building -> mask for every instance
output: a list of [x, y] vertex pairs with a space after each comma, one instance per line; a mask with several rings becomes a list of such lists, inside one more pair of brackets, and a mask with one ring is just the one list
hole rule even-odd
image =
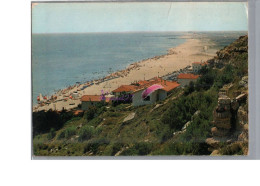
[[89, 110], [87, 109], [91, 106], [94, 106], [98, 104], [100, 102], [105, 101], [101, 98], [103, 97], [99, 95], [84, 95], [83, 97], [82, 95], [81, 102], [82, 105], [81, 106], [82, 110]]
[[[164, 79], [156, 77], [154, 78], [149, 80], [145, 80], [139, 81], [131, 85], [123, 85], [112, 91], [112, 92], [116, 99], [123, 95], [127, 94], [131, 95], [132, 101], [132, 105], [135, 106], [146, 105], [155, 103], [156, 101], [165, 100], [168, 95], [172, 93], [174, 89], [180, 86], [181, 85], [176, 82], [163, 80]], [[154, 85], [158, 85], [157, 86], [158, 89], [151, 90], [151, 92], [147, 97], [143, 98], [142, 95], [145, 90], [149, 88]]]
[[192, 65], [192, 69], [193, 73], [198, 73], [200, 70], [202, 66], [202, 63], [200, 62], [193, 62]]
[[200, 73], [199, 72], [202, 68], [203, 66], [208, 65], [208, 62], [196, 62], [192, 63], [192, 69], [193, 73], [198, 74], [196, 73]]
[[111, 104], [114, 99], [115, 96], [113, 95], [103, 95], [105, 96], [101, 95], [83, 95], [81, 98], [81, 106], [82, 110], [89, 110], [87, 109], [91, 106], [94, 106], [101, 102], [107, 103]]
[[183, 74], [179, 74], [177, 78], [178, 79], [178, 83], [182, 86], [180, 87], [185, 87], [186, 85], [190, 85], [188, 84], [192, 81], [194, 82], [198, 79], [199, 75], [189, 74], [185, 74], [181, 73]]
[[[150, 83], [146, 86], [141, 87], [133, 92], [132, 103], [133, 106], [137, 106], [153, 104], [158, 101], [165, 100], [167, 96], [173, 92], [173, 90], [179, 86], [181, 85], [176, 82], [172, 82], [160, 79], [160, 78], [153, 80], [152, 82], [153, 84]], [[152, 90], [151, 91], [151, 92], [147, 97], [143, 98], [143, 95], [142, 97], [144, 91], [152, 87], [154, 86], [152, 85], [158, 85], [156, 89]], [[158, 88], [159, 87], [161, 88]]]
[[138, 87], [134, 85], [123, 85], [121, 86], [116, 89], [112, 91], [112, 93], [115, 97], [119, 97], [120, 96], [123, 94], [130, 94]]

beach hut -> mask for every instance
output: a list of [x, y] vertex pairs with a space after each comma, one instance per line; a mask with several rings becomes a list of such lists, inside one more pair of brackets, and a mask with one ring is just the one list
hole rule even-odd
[[79, 96], [78, 92], [73, 92], [72, 95], [73, 100], [74, 99], [78, 99], [79, 97]]

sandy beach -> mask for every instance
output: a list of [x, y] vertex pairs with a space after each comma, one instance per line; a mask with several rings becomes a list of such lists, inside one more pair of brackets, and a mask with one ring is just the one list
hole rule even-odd
[[[216, 50], [205, 50], [205, 48], [208, 48], [215, 43], [210, 43], [208, 40], [194, 39], [187, 38], [186, 42], [174, 48], [170, 48], [168, 51], [168, 54], [160, 56], [156, 56], [152, 58], [143, 60], [129, 65], [126, 69], [112, 74], [108, 76], [106, 81], [100, 83], [94, 84], [88, 87], [83, 90], [80, 89], [87, 84], [75, 85], [72, 87], [62, 90], [56, 93], [57, 98], [55, 102], [52, 101], [42, 106], [37, 105], [33, 107], [33, 111], [47, 110], [51, 109], [55, 110], [70, 109], [77, 107], [78, 104], [80, 104], [80, 99], [82, 95], [101, 95], [101, 91], [110, 93], [115, 89], [122, 85], [128, 85], [136, 81], [143, 80], [147, 80], [157, 76], [163, 76], [178, 70], [186, 67], [194, 62], [203, 62], [207, 60], [212, 58], [215, 54]], [[77, 99], [70, 99], [69, 96], [75, 91], [77, 91], [79, 96]], [[68, 100], [64, 102], [64, 98], [68, 98]]]

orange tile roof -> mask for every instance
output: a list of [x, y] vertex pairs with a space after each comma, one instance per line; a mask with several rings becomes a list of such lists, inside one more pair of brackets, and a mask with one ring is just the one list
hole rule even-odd
[[208, 65], [208, 62], [205, 62], [201, 64], [203, 65], [201, 66]]
[[144, 80], [142, 81], [143, 80], [136, 82], [140, 85], [144, 85], [148, 83], [149, 81]]
[[178, 87], [179, 86], [181, 85], [179, 84], [178, 83], [173, 81], [174, 82], [168, 81], [163, 80], [160, 84], [165, 88], [162, 89], [166, 91], [167, 92], [168, 92]]
[[85, 112], [82, 110], [76, 110], [75, 112], [74, 110], [74, 115], [80, 115], [78, 114]]
[[81, 101], [88, 101], [97, 102], [101, 101], [101, 96], [99, 95], [83, 95], [81, 99]]
[[181, 85], [176, 82], [167, 81], [160, 78], [154, 78], [153, 80], [147, 81], [149, 82], [141, 86], [137, 86], [134, 92], [141, 90], [142, 90], [151, 86], [155, 84], [161, 85], [165, 88], [162, 89], [166, 91], [167, 92], [168, 92], [178, 87], [179, 86]]
[[199, 76], [200, 75], [188, 74], [179, 74], [178, 77], [178, 79], [197, 79]]
[[118, 88], [112, 91], [113, 92], [129, 92], [133, 91], [138, 87], [134, 85], [123, 85]]

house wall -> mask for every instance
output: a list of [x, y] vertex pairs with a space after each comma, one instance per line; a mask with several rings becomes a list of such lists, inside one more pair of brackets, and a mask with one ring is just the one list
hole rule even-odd
[[190, 85], [188, 84], [192, 81], [195, 83], [197, 79], [178, 79], [178, 83], [179, 83], [181, 87], [185, 87], [186, 85]]
[[201, 68], [201, 64], [195, 64], [197, 63], [193, 64], [192, 63], [192, 68], [193, 72], [197, 73]]
[[153, 104], [157, 101], [162, 100], [164, 100], [167, 96], [167, 92], [163, 90], [157, 90], [150, 94], [150, 100], [148, 101], [143, 100], [142, 95], [143, 90], [136, 92], [133, 94], [132, 103], [133, 106], [137, 106]]
[[167, 96], [167, 92], [163, 90], [159, 90], [159, 100], [165, 100]]

